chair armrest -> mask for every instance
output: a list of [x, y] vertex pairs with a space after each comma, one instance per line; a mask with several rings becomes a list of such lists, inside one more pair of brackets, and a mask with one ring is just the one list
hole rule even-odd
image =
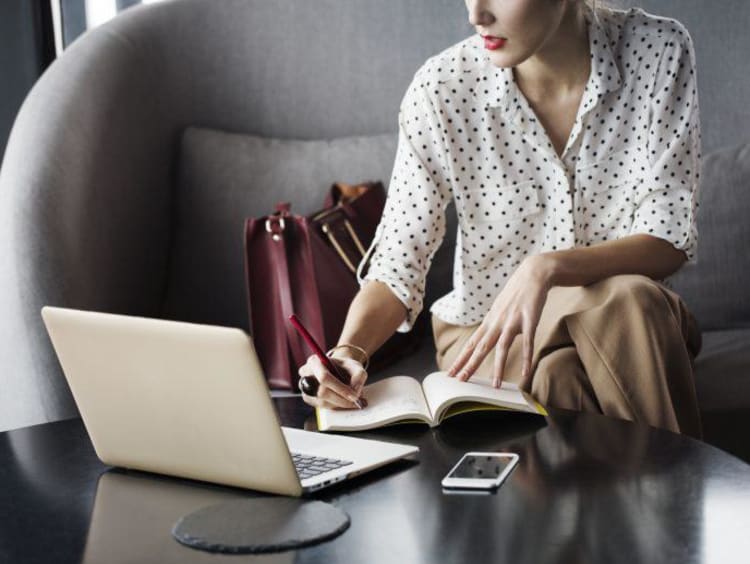
[[159, 85], [150, 68], [128, 39], [104, 26], [82, 35], [43, 73], [26, 98], [12, 128], [0, 175], [0, 328], [0, 430], [74, 416], [76, 410], [40, 316], [40, 309], [45, 304], [136, 314], [158, 313], [165, 285], [168, 259], [172, 152], [174, 148], [167, 125], [159, 117]]

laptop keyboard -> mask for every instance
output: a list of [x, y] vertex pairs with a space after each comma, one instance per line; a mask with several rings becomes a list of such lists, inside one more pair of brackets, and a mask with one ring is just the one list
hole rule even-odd
[[328, 471], [336, 469], [352, 464], [353, 461], [344, 460], [296, 453], [292, 453], [292, 458], [300, 479], [306, 479]]

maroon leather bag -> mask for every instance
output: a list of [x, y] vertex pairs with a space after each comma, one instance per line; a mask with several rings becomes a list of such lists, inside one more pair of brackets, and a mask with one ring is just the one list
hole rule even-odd
[[[372, 241], [385, 204], [386, 194], [381, 181], [355, 185], [334, 183], [326, 196], [323, 209], [309, 216], [292, 214], [290, 202], [278, 202], [272, 215], [246, 219], [244, 246], [248, 310], [253, 341], [270, 388], [297, 390], [298, 379], [297, 368], [305, 363], [311, 352], [288, 320], [293, 312], [299, 317], [315, 339], [327, 350], [335, 345], [341, 333], [351, 301], [359, 290], [356, 274], [356, 268]], [[370, 360], [369, 371], [378, 370], [415, 350], [419, 345], [420, 334], [412, 330], [408, 333], [397, 333], [382, 346]]]

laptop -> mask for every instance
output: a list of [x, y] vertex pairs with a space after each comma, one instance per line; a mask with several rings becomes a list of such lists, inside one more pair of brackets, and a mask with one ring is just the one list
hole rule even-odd
[[41, 315], [98, 458], [106, 464], [298, 497], [356, 476], [402, 458], [415, 458], [419, 450], [417, 446], [302, 430], [281, 426], [251, 337], [242, 329], [45, 306]]

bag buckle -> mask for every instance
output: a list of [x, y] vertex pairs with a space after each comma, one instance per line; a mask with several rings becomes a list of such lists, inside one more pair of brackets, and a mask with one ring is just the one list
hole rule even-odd
[[[285, 222], [283, 217], [274, 216], [266, 219], [265, 226], [266, 231], [271, 234], [273, 241], [278, 241], [282, 239], [281, 234], [285, 229]], [[272, 219], [277, 220], [272, 222]]]

